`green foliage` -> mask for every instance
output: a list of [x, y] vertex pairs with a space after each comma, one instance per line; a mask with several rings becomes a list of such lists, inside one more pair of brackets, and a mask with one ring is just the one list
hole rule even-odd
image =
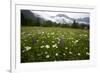
[[70, 28], [50, 27], [23, 27], [22, 25], [21, 30], [21, 63], [34, 62], [38, 62], [55, 61], [66, 61], [71, 60], [69, 61], [76, 60], [88, 60], [89, 58], [89, 52], [90, 54], [89, 47], [89, 32], [88, 30], [74, 29]]

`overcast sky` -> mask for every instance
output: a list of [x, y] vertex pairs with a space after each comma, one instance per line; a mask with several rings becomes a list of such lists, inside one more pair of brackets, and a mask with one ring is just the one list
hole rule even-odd
[[89, 13], [82, 13], [70, 12], [56, 12], [44, 11], [32, 11], [30, 12], [36, 13], [43, 16], [56, 16], [58, 14], [64, 14], [72, 18], [77, 18], [75, 19], [80, 18], [89, 17]]

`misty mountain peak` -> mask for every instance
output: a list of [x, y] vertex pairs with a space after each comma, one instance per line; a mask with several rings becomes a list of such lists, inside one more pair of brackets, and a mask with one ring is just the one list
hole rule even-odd
[[44, 22], [42, 21], [48, 21], [49, 19], [49, 21], [63, 24], [69, 23], [73, 23], [74, 20], [77, 20], [78, 24], [79, 23], [89, 24], [90, 20], [90, 18], [89, 17], [77, 18], [77, 19], [72, 17], [67, 14], [61, 13], [57, 13], [54, 15], [52, 11], [50, 15], [47, 11], [46, 13], [40, 12], [36, 12], [28, 10], [22, 10], [21, 13], [22, 13], [24, 17], [28, 18], [32, 18], [30, 19], [34, 20], [38, 18], [40, 18], [40, 21]]
[[63, 17], [69, 19], [73, 21], [75, 19], [73, 18], [72, 18], [64, 14], [58, 14], [55, 16], [59, 17]]

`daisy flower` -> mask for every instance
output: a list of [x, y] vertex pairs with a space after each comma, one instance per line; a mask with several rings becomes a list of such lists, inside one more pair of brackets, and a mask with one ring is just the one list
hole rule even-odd
[[57, 44], [55, 44], [51, 46], [54, 48], [58, 48]]
[[63, 55], [66, 55], [64, 52]]
[[40, 48], [44, 48], [43, 44], [41, 47], [40, 45]]
[[68, 48], [69, 47], [65, 47], [66, 51]]
[[46, 58], [49, 58], [50, 56], [51, 55], [46, 55]]
[[47, 49], [51, 47], [48, 45], [45, 46]]
[[72, 54], [71, 50], [69, 53], [70, 54]]
[[58, 53], [54, 54], [57, 56], [58, 56]]
[[31, 49], [31, 47], [27, 46], [25, 47], [26, 51], [27, 51]]
[[89, 55], [88, 51], [87, 53], [86, 51], [86, 55]]
[[76, 54], [79, 56], [82, 54], [80, 53]]

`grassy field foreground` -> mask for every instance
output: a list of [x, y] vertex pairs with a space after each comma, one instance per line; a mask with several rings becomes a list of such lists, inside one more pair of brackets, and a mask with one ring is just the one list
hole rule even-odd
[[89, 30], [81, 29], [66, 28], [54, 27], [21, 27], [21, 63], [35, 62], [39, 62], [56, 61], [62, 61], [79, 60], [85, 60], [89, 59]]

